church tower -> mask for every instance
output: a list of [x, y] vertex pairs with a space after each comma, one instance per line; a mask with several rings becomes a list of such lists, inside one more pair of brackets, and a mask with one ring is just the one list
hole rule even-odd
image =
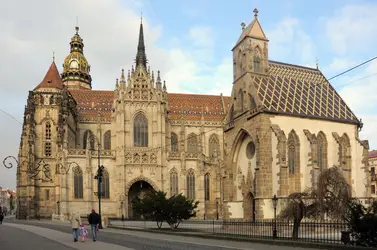
[[257, 108], [258, 103], [259, 104], [256, 92], [253, 88], [252, 82], [253, 76], [266, 76], [269, 74], [268, 57], [268, 40], [258, 20], [258, 10], [254, 8], [254, 20], [247, 26], [243, 22], [241, 23], [242, 31], [241, 35], [232, 50], [233, 54], [233, 85], [232, 98], [234, 106], [232, 107], [233, 115], [237, 116], [248, 110]]
[[83, 40], [78, 33], [80, 27], [76, 26], [76, 32], [72, 38], [70, 44], [70, 53], [65, 59], [63, 65], [63, 72], [61, 75], [63, 83], [70, 89], [92, 89], [91, 82], [92, 80], [90, 74], [90, 66], [83, 52], [84, 45]]
[[[157, 71], [156, 78], [154, 73], [149, 67], [145, 49], [143, 23], [141, 23], [140, 28], [135, 63], [126, 75], [123, 69], [119, 81], [117, 80], [115, 87], [115, 94], [113, 118], [115, 121], [116, 147], [118, 156], [116, 165], [120, 171], [120, 175], [124, 174], [124, 186], [136, 179], [141, 179], [150, 178], [151, 181], [153, 176], [163, 176], [166, 164], [166, 155], [163, 149], [166, 141], [166, 137], [168, 113], [167, 94], [166, 84], [161, 81], [160, 71]], [[126, 217], [132, 217], [133, 211], [129, 205], [136, 194], [135, 192], [126, 190], [124, 208], [130, 208], [124, 212]], [[150, 185], [163, 191], [163, 182], [158, 182], [148, 181]], [[130, 190], [135, 190], [135, 188], [130, 188]]]

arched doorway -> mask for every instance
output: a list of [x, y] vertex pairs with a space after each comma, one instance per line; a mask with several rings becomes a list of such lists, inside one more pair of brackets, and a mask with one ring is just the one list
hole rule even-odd
[[250, 191], [246, 196], [243, 201], [244, 214], [244, 218], [247, 220], [252, 220], [254, 221], [256, 216], [255, 205], [255, 201], [254, 196]]
[[148, 182], [141, 180], [132, 184], [128, 192], [128, 217], [131, 219], [140, 219], [141, 217], [139, 213], [133, 211], [132, 206], [132, 200], [137, 197], [141, 198], [147, 193], [155, 189], [151, 186]]

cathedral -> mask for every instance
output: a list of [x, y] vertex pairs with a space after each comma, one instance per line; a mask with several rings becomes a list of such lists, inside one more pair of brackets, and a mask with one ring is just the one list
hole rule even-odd
[[[168, 197], [180, 193], [199, 202], [197, 218], [252, 219], [272, 218], [274, 210], [271, 197], [278, 196], [278, 211], [290, 193], [301, 191], [316, 184], [319, 175], [324, 169], [339, 166], [352, 188], [352, 194], [356, 197], [369, 197], [368, 141], [358, 139], [362, 124], [327, 80], [318, 68], [311, 68], [269, 60], [268, 49], [269, 41], [261, 26], [256, 8], [253, 21], [248, 25], [242, 24], [241, 33], [233, 48], [233, 85], [231, 93], [213, 95], [168, 93], [169, 84], [162, 80], [163, 72], [150, 70], [144, 40], [143, 26], [141, 22], [135, 63], [130, 70], [121, 72], [112, 89], [103, 91], [93, 89], [89, 63], [84, 54], [84, 44], [77, 27], [70, 43], [70, 52], [64, 61], [61, 75], [54, 60], [42, 81], [28, 95], [19, 150], [17, 178], [18, 218], [48, 218], [55, 214], [68, 216], [76, 211], [85, 216], [93, 208], [98, 209], [100, 195], [102, 215], [108, 217], [138, 218], [132, 207], [131, 200], [153, 189], [165, 191]], [[104, 167], [100, 194], [98, 194], [97, 170], [100, 165]]]

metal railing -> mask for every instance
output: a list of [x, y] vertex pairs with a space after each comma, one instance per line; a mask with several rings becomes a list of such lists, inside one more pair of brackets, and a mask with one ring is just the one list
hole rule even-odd
[[[238, 238], [249, 238], [274, 239], [273, 234], [274, 227], [276, 226], [277, 240], [292, 240], [293, 225], [293, 221], [281, 220], [277, 220], [275, 225], [274, 220], [247, 221], [243, 220], [197, 220], [193, 219], [191, 220], [183, 221], [175, 231], [186, 232], [194, 235], [197, 234], [205, 234]], [[343, 244], [341, 240], [342, 232], [348, 230], [347, 224], [343, 222], [329, 221], [305, 221], [300, 224], [298, 237], [297, 241], [320, 243]], [[158, 229], [156, 221], [140, 220], [134, 220], [114, 218], [109, 218], [110, 225], [114, 227], [127, 228]], [[161, 228], [164, 229], [170, 229], [170, 226], [164, 222]]]

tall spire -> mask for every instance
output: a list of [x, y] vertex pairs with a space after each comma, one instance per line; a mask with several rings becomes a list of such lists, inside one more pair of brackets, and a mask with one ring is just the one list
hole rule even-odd
[[139, 38], [137, 51], [136, 60], [136, 68], [142, 65], [146, 70], [147, 59], [145, 49], [144, 38], [143, 29], [142, 18], [141, 21], [139, 34]]

